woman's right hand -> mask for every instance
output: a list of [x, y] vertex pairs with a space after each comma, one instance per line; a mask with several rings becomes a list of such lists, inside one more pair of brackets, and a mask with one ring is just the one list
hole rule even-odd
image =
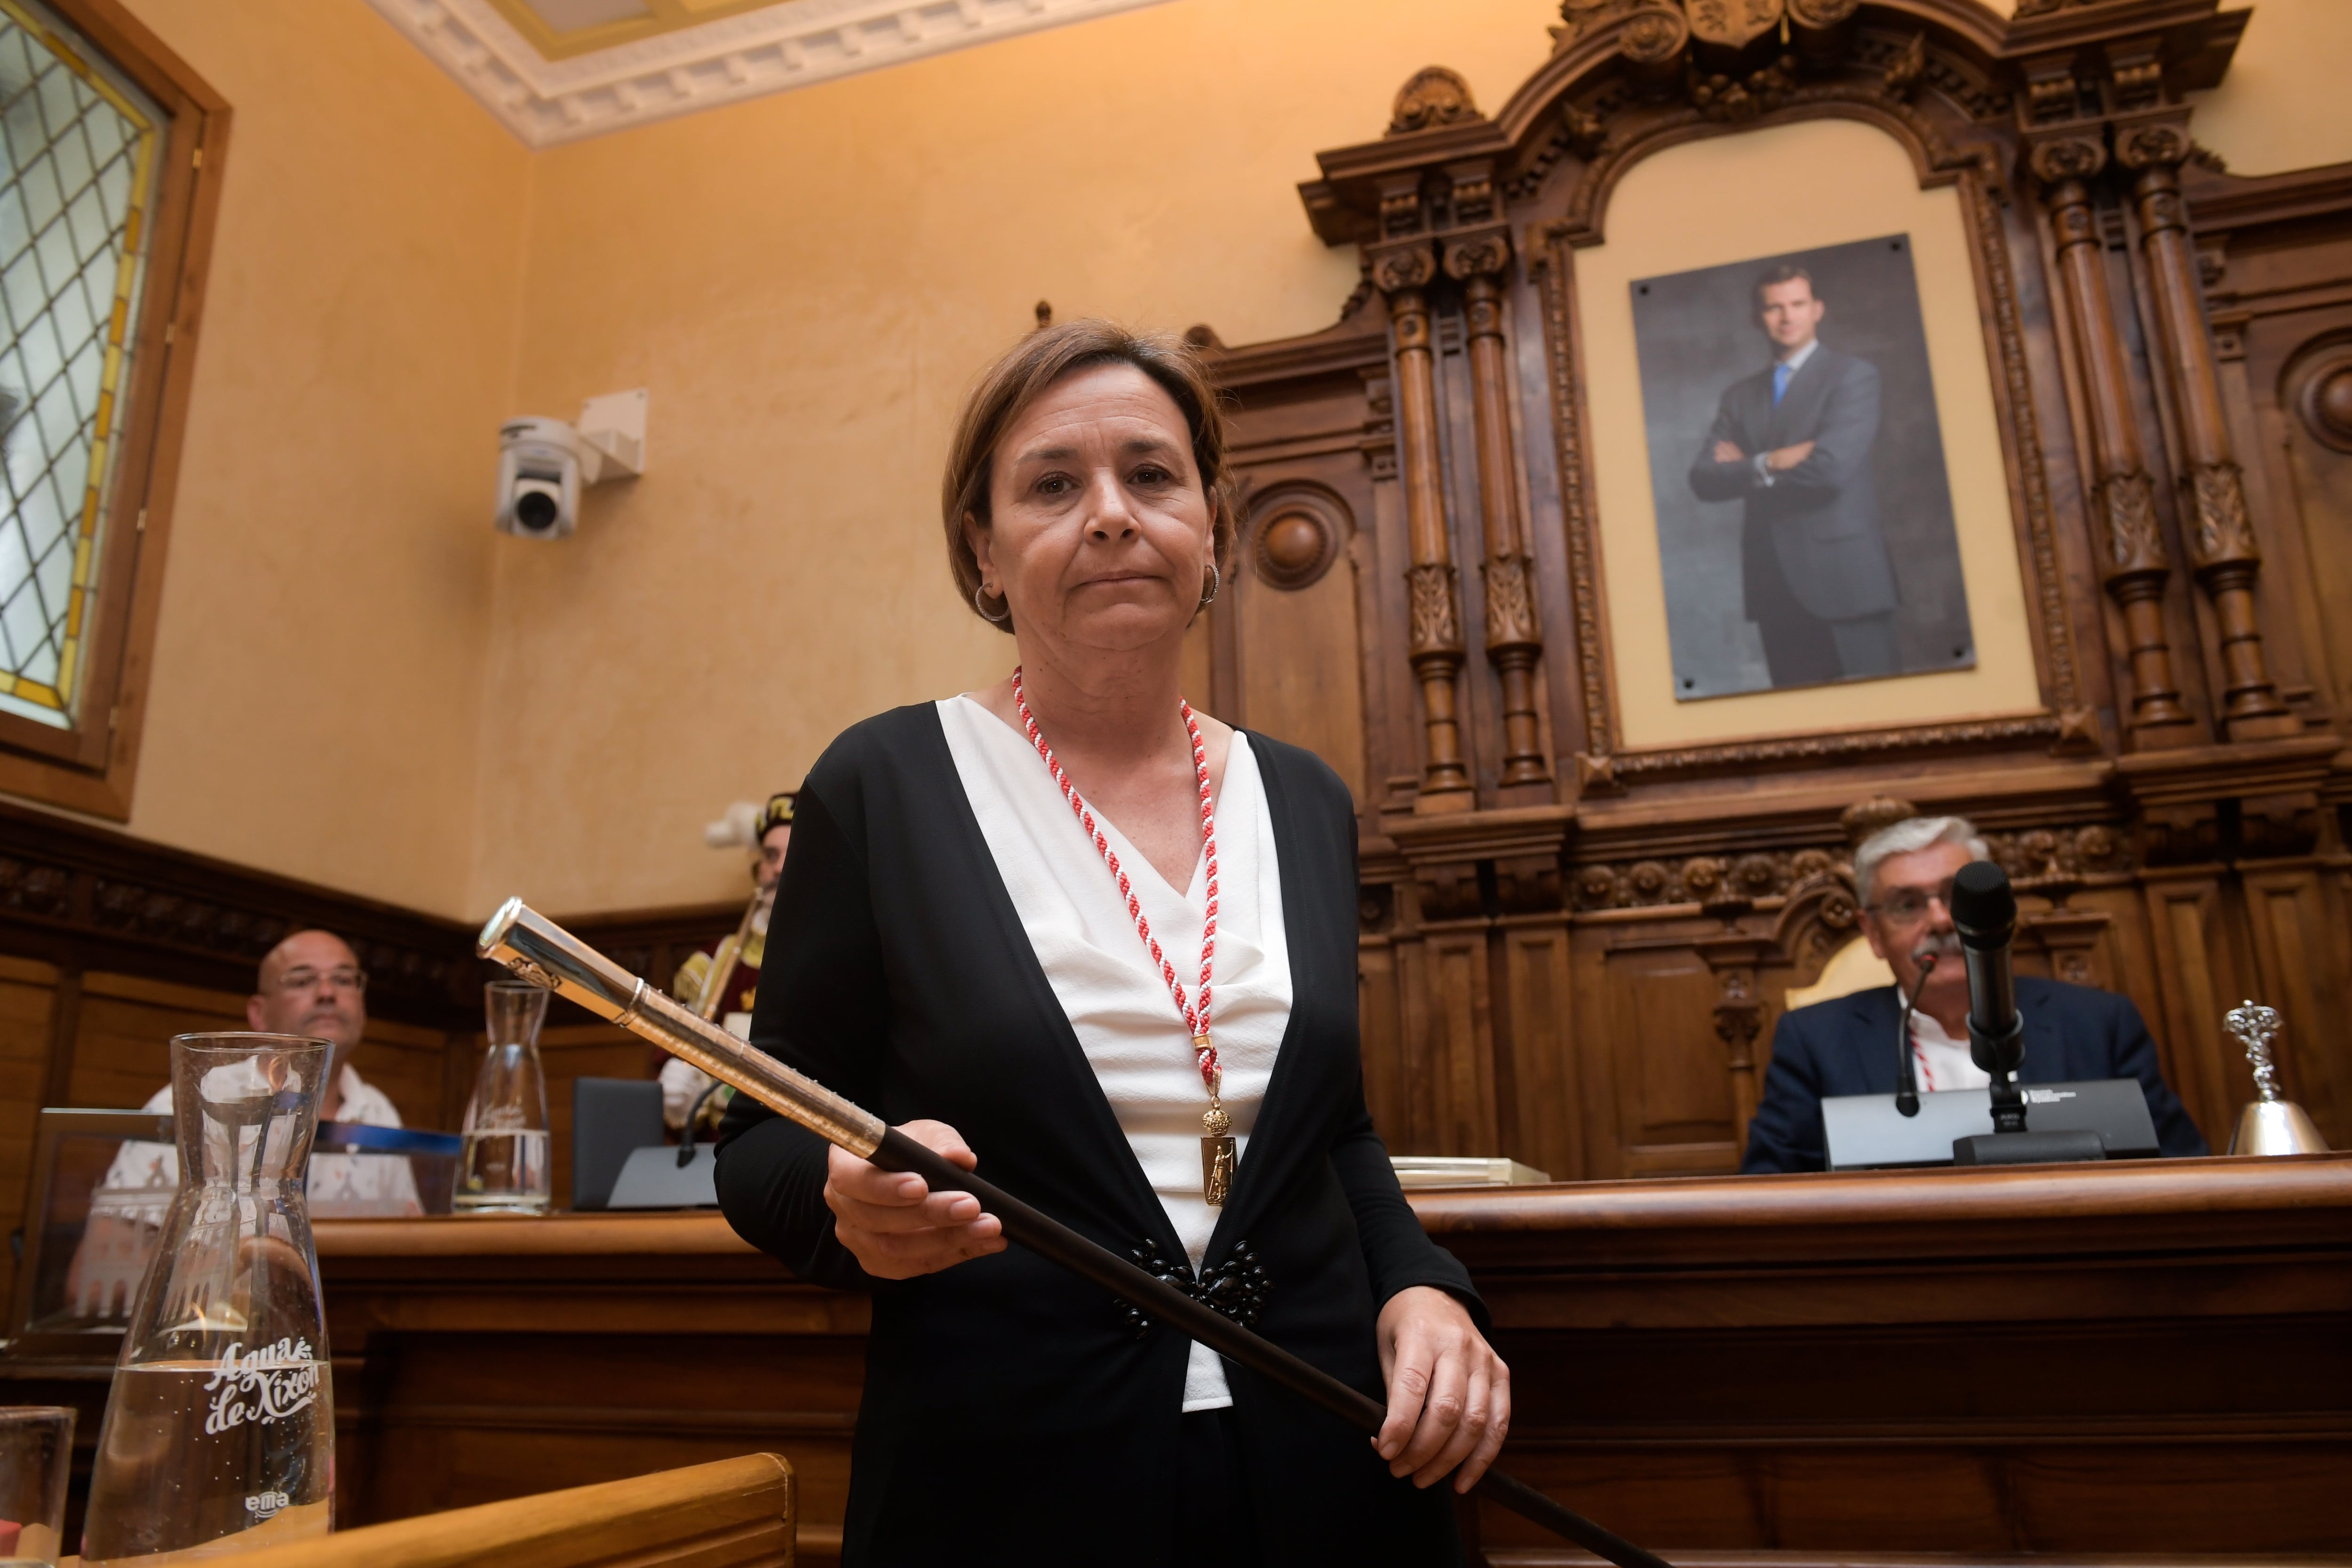
[[[835, 1235], [870, 1277], [899, 1280], [935, 1272], [1005, 1248], [1000, 1220], [982, 1212], [977, 1198], [963, 1193], [932, 1194], [921, 1176], [884, 1171], [836, 1146], [830, 1149], [824, 1199], [835, 1216]], [[916, 1121], [898, 1129], [967, 1172], [976, 1167], [977, 1158], [953, 1129], [935, 1121]]]

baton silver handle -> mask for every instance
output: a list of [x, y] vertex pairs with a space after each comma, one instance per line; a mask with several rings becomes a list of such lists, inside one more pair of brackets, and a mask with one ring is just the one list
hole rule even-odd
[[509, 899], [485, 926], [478, 941], [478, 954], [639, 1036], [840, 1147], [869, 1159], [881, 1145], [887, 1127], [881, 1119], [761, 1051], [756, 1050], [605, 957], [517, 899]]

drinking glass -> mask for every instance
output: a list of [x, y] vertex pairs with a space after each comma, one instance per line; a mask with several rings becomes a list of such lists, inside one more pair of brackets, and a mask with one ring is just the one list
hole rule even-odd
[[0, 1407], [0, 1568], [27, 1568], [56, 1563], [59, 1554], [77, 1412], [62, 1406]]
[[325, 1041], [261, 1034], [184, 1035], [172, 1040], [173, 1106], [182, 1179], [134, 1302], [100, 1435], [83, 1544], [84, 1563], [175, 1563], [226, 1551], [327, 1534], [332, 1519], [334, 1432], [329, 1352], [306, 1196], [307, 1169], [331, 1048]]
[[488, 1045], [461, 1126], [463, 1147], [452, 1200], [454, 1213], [544, 1214], [551, 1198], [551, 1143], [544, 1078], [536, 1045], [550, 994], [542, 988], [523, 983], [494, 982], [485, 985]]

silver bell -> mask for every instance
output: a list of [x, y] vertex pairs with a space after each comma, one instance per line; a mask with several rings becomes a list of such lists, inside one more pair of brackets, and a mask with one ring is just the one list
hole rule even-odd
[[2272, 1042], [2281, 1027], [2277, 1010], [2248, 1001], [2225, 1015], [2225, 1027], [2242, 1046], [2252, 1067], [2258, 1098], [2242, 1110], [2228, 1152], [2232, 1155], [2273, 1156], [2326, 1152], [2328, 1147], [2305, 1112], [2297, 1105], [2281, 1098]]

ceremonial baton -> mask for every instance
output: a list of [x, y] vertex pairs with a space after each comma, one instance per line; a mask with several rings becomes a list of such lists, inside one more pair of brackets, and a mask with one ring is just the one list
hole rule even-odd
[[[481, 955], [645, 1038], [835, 1144], [886, 1170], [918, 1174], [935, 1191], [968, 1193], [1000, 1221], [1004, 1236], [1369, 1433], [1377, 1433], [1387, 1418], [1384, 1405], [1018, 1199], [965, 1171], [840, 1095], [728, 1034], [514, 899], [509, 900], [485, 926], [477, 947]], [[1491, 1467], [1472, 1490], [1623, 1568], [1670, 1568], [1663, 1560]]]

